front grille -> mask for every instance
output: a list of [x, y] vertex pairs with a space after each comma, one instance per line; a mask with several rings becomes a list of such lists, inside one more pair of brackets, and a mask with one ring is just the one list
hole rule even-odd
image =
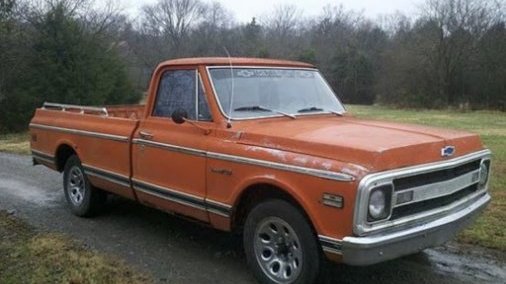
[[[355, 211], [355, 216], [353, 232], [358, 236], [363, 236], [385, 232], [394, 232], [427, 223], [446, 214], [453, 214], [461, 212], [479, 200], [486, 194], [488, 180], [480, 174], [486, 173], [490, 174], [490, 151], [485, 150], [444, 161], [377, 173], [365, 177], [360, 183], [357, 202], [358, 207]], [[371, 221], [369, 211], [370, 195], [378, 186], [389, 186], [392, 194], [391, 202], [386, 202], [389, 216], [384, 219]], [[488, 171], [481, 167], [484, 166], [489, 167]]]
[[[438, 183], [443, 183], [478, 170], [480, 169], [481, 159], [477, 159], [454, 167], [402, 178], [394, 179], [393, 181], [395, 192], [402, 194], [402, 192], [422, 186]], [[413, 215], [434, 209], [446, 206], [478, 191], [479, 187], [476, 180], [457, 191], [447, 195], [441, 196], [435, 196], [432, 198], [408, 204], [400, 204], [392, 209], [392, 214], [390, 220], [394, 220], [404, 217]], [[421, 191], [425, 189], [417, 189]]]
[[477, 191], [478, 189], [478, 184], [474, 184], [452, 194], [440, 197], [411, 204], [404, 206], [394, 208], [392, 212], [391, 219], [392, 220], [412, 215], [419, 213], [448, 205], [469, 195]]
[[397, 179], [393, 180], [395, 191], [399, 191], [424, 185], [449, 180], [456, 177], [460, 176], [473, 171], [479, 169], [481, 160], [476, 160], [458, 166], [453, 168], [446, 169], [428, 173], [412, 176]]

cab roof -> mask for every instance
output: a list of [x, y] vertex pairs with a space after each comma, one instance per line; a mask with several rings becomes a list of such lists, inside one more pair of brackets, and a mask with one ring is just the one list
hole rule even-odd
[[194, 58], [189, 58], [173, 59], [165, 61], [160, 63], [159, 67], [166, 66], [198, 65], [212, 66], [221, 65], [229, 66], [231, 62], [232, 66], [259, 66], [282, 67], [294, 67], [311, 68], [315, 68], [315, 66], [311, 64], [297, 61], [283, 60], [274, 59], [258, 58], [236, 57], [196, 57]]

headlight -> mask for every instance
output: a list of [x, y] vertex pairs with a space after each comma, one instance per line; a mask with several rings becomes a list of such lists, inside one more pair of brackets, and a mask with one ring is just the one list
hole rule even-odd
[[479, 180], [478, 182], [480, 189], [484, 188], [487, 184], [489, 176], [489, 169], [490, 161], [488, 160], [484, 160], [483, 162], [482, 160], [480, 167]]
[[387, 218], [390, 214], [390, 208], [392, 192], [392, 185], [379, 186], [381, 187], [373, 188], [370, 192], [369, 198], [368, 213], [368, 217], [369, 215], [368, 221], [376, 221]]
[[375, 190], [377, 191], [372, 192], [370, 196], [369, 205], [369, 213], [374, 219], [378, 219], [385, 214], [386, 204], [386, 197], [384, 192], [380, 190]]

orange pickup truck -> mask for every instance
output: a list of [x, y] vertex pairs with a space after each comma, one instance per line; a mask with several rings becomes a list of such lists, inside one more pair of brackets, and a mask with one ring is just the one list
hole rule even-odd
[[72, 212], [79, 216], [92, 216], [105, 202], [107, 194], [116, 194], [150, 206], [198, 220], [220, 230], [242, 232], [246, 258], [255, 276], [263, 283], [314, 283], [325, 258], [353, 265], [368, 265], [415, 253], [428, 247], [439, 245], [450, 239], [484, 209], [491, 199], [488, 190], [491, 152], [484, 147], [477, 135], [453, 130], [358, 119], [349, 114], [314, 65], [292, 61], [245, 58], [192, 58], [165, 61], [157, 67], [151, 79], [146, 105], [99, 107], [91, 107], [46, 103], [37, 110], [30, 124], [31, 146], [34, 164], [41, 164], [63, 173], [64, 194]]

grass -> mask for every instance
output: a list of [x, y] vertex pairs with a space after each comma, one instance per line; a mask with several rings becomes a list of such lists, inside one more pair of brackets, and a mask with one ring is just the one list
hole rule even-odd
[[0, 152], [7, 152], [21, 154], [30, 154], [29, 134], [25, 132], [24, 133], [8, 134], [0, 135]]
[[369, 106], [347, 105], [348, 111], [357, 117], [363, 118], [387, 120], [399, 122], [420, 124], [440, 127], [466, 130], [480, 134], [483, 142], [493, 153], [492, 166], [491, 189], [492, 201], [484, 213], [478, 218], [474, 224], [459, 235], [458, 241], [506, 251], [506, 135], [506, 113], [486, 111], [462, 112], [447, 110], [414, 110], [396, 109], [378, 106]]
[[0, 213], [0, 283], [71, 283], [75, 284], [96, 283], [141, 283], [152, 282], [150, 278], [132, 269], [122, 262], [111, 257], [90, 250], [62, 235], [49, 233], [38, 233], [25, 223], [1, 210]]

